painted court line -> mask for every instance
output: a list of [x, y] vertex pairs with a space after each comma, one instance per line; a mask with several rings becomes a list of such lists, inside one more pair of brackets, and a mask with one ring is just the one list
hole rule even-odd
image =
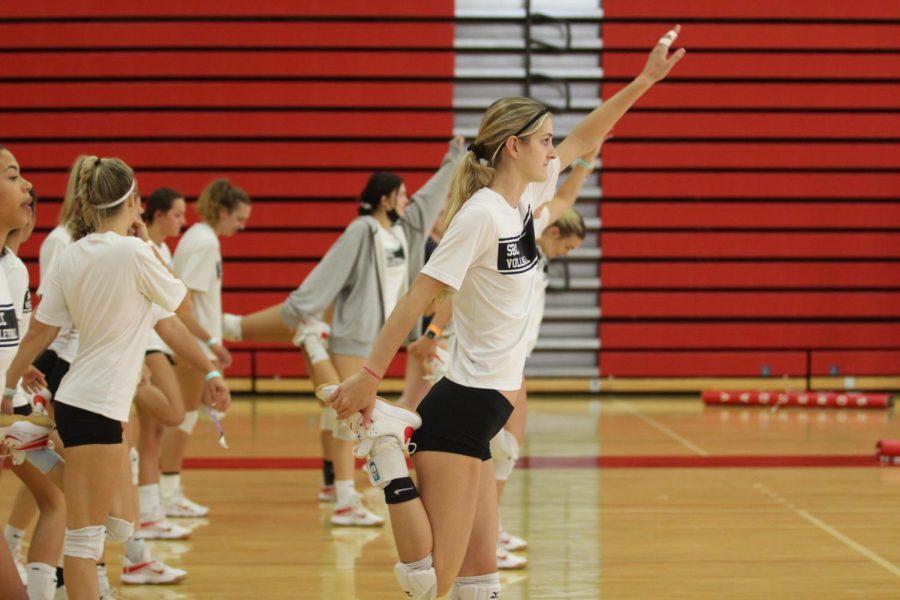
[[788, 501], [762, 484], [755, 484], [754, 488], [761, 493], [769, 497], [811, 524], [888, 571], [894, 575], [900, 578], [900, 568], [893, 564], [862, 544], [845, 535], [817, 517], [805, 510], [798, 508]]
[[[527, 456], [519, 459], [518, 468], [539, 470], [548, 469], [656, 469], [679, 468], [877, 468], [890, 468], [881, 466], [872, 454], [860, 455], [775, 455], [661, 456], [644, 455], [634, 456], [621, 455], [615, 456]], [[235, 456], [217, 457], [190, 457], [185, 459], [185, 467], [194, 469], [249, 470], [312, 470], [322, 468], [322, 459], [317, 457], [246, 457]]]
[[654, 419], [645, 415], [639, 410], [624, 402], [620, 401], [616, 401], [616, 405], [622, 407], [629, 412], [636, 416], [649, 425], [675, 440], [700, 456], [709, 456], [709, 453], [671, 429]]

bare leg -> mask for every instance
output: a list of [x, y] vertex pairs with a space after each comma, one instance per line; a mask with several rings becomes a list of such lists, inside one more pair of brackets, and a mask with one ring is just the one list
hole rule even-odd
[[279, 312], [284, 303], [241, 317], [241, 323], [242, 341], [247, 342], [259, 341], [270, 342], [291, 342], [295, 332], [288, 327], [280, 317]]
[[496, 559], [496, 550], [498, 526], [498, 517], [496, 491], [494, 485], [495, 476], [492, 461], [483, 461], [478, 490], [478, 499], [473, 527], [463, 563], [458, 576], [472, 576], [497, 572]]
[[[523, 387], [519, 390], [519, 394], [512, 413], [509, 418], [504, 428], [514, 436], [521, 447], [524, 442], [524, 438], [527, 415], [527, 392], [523, 381]], [[502, 496], [506, 482], [505, 480], [497, 480], [496, 483], [498, 504]]]
[[[420, 499], [389, 506], [395, 541], [401, 562], [409, 563], [421, 560], [431, 552], [438, 583], [437, 596], [443, 596], [449, 590], [460, 571], [470, 543], [480, 493], [479, 488], [482, 477], [482, 461], [472, 457], [442, 452], [424, 451], [413, 454]], [[491, 487], [491, 499], [495, 493]]]
[[40, 512], [28, 552], [28, 562], [40, 562], [55, 567], [61, 554], [66, 524], [66, 511], [63, 493], [50, 479], [25, 460], [21, 465], [11, 467], [15, 473], [31, 493], [32, 500]]
[[[125, 443], [115, 444], [91, 444], [67, 449], [64, 485], [67, 508], [67, 529], [75, 530], [90, 526], [103, 526], [109, 514], [113, 497], [119, 488], [122, 471], [120, 467], [128, 459]], [[69, 596], [72, 600], [96, 600], [99, 596], [96, 560], [66, 556], [64, 566]]]
[[[334, 467], [336, 480], [353, 480], [355, 471], [355, 460], [352, 452], [355, 441], [342, 440], [332, 436], [331, 451], [332, 460]], [[345, 379], [360, 370], [365, 361], [364, 357], [336, 354], [332, 356], [332, 360], [341, 380]]]
[[0, 597], [11, 600], [28, 600], [28, 598], [25, 587], [21, 584], [21, 580], [7, 546], [4, 543], [0, 545]]
[[[162, 473], [180, 473], [183, 459], [190, 435], [176, 427], [167, 427], [163, 433], [160, 466]], [[197, 411], [200, 405], [202, 393], [205, 381], [204, 375], [181, 360], [177, 360], [174, 370], [181, 392], [181, 396], [183, 400], [185, 411]]]
[[8, 521], [9, 525], [18, 529], [24, 530], [28, 529], [38, 512], [38, 506], [33, 495], [25, 484], [20, 485], [13, 503]]
[[151, 485], [159, 483], [161, 445], [164, 426], [176, 426], [184, 419], [184, 405], [174, 369], [162, 353], [152, 353], [146, 357], [145, 361], [151, 372], [151, 384], [163, 394], [166, 400], [168, 417], [164, 423], [150, 411], [137, 404], [140, 423], [140, 434], [138, 446], [139, 454], [139, 485]]

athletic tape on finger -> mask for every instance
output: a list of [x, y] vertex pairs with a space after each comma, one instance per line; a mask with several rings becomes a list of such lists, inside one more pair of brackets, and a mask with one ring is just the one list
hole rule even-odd
[[670, 47], [677, 38], [679, 34], [673, 30], [669, 30], [665, 35], [661, 37], [658, 43], [663, 46]]

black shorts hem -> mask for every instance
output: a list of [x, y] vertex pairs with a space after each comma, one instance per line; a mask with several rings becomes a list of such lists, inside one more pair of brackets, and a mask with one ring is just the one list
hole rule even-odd
[[85, 445], [111, 445], [123, 443], [123, 430], [121, 422], [96, 413], [57, 401], [54, 405], [54, 415], [58, 432], [65, 448], [70, 448]]
[[491, 459], [490, 441], [505, 424], [513, 410], [512, 404], [497, 390], [467, 387], [453, 382], [445, 377], [435, 384], [419, 405], [418, 410], [424, 424], [413, 434], [412, 441], [416, 447], [416, 452], [437, 451], [473, 457], [483, 461]]

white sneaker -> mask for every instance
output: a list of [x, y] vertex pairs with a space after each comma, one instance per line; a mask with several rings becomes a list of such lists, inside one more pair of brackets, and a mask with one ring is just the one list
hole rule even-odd
[[8, 447], [12, 454], [13, 464], [21, 464], [25, 457], [25, 452], [32, 450], [47, 448], [49, 440], [48, 435], [55, 427], [53, 423], [48, 417], [38, 414], [33, 414], [28, 416], [12, 415], [0, 415], [0, 443]]
[[334, 485], [324, 485], [320, 487], [318, 495], [318, 500], [321, 502], [336, 502], [336, 489]]
[[123, 557], [123, 571], [120, 579], [121, 583], [131, 585], [158, 585], [175, 584], [184, 580], [187, 575], [186, 571], [170, 567], [160, 561], [153, 558], [149, 550], [145, 550], [143, 560], [133, 564], [127, 556]]
[[525, 558], [511, 553], [504, 548], [498, 543], [497, 548], [497, 568], [500, 570], [516, 570], [523, 569], [527, 566], [528, 560]]
[[498, 538], [498, 543], [509, 552], [521, 551], [526, 549], [528, 545], [528, 542], [522, 538], [510, 534], [501, 529], [500, 528]]
[[135, 533], [135, 537], [139, 539], [150, 540], [181, 540], [189, 538], [192, 533], [190, 529], [174, 524], [164, 518], [156, 521], [142, 522], [139, 529]]
[[170, 499], [163, 499], [162, 503], [162, 507], [166, 517], [180, 518], [183, 517], [203, 517], [207, 516], [209, 512], [209, 508], [194, 502], [187, 498], [182, 494], [178, 494]]
[[362, 502], [362, 494], [355, 493], [350, 503], [343, 505], [336, 505], [330, 520], [333, 525], [342, 526], [369, 527], [378, 527], [383, 525], [385, 520], [372, 512], [365, 507]]
[[308, 336], [319, 339], [325, 347], [330, 336], [331, 328], [327, 323], [315, 318], [309, 318], [299, 324], [292, 339], [292, 343], [299, 348], [303, 348], [306, 342]]
[[414, 452], [415, 448], [410, 449], [410, 440], [413, 434], [422, 424], [421, 417], [415, 412], [389, 403], [377, 397], [372, 416], [372, 423], [367, 427], [359, 426], [360, 415], [353, 415], [358, 425], [354, 427], [351, 421], [351, 428], [356, 430], [359, 443], [354, 450], [357, 457], [367, 457], [376, 439], [390, 435], [395, 438], [406, 453]]

